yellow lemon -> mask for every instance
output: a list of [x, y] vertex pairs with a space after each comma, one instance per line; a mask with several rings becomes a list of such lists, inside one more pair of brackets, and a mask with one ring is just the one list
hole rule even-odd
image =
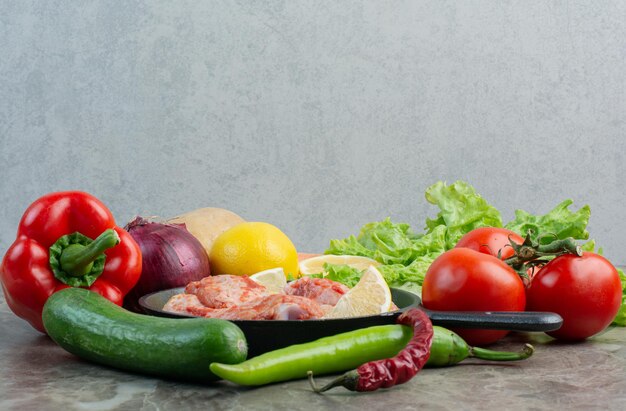
[[385, 280], [380, 272], [374, 266], [370, 266], [363, 274], [359, 282], [338, 300], [337, 304], [333, 308], [324, 318], [344, 318], [364, 316], [381, 314], [390, 311], [392, 304], [392, 298], [390, 290]]
[[274, 269], [265, 270], [250, 276], [250, 279], [266, 287], [270, 293], [283, 293], [284, 288], [287, 284], [286, 277], [282, 268], [272, 268]]
[[282, 268], [286, 276], [291, 274], [294, 278], [298, 276], [298, 261], [296, 248], [288, 237], [278, 228], [268, 223], [260, 222], [243, 222], [227, 230], [216, 238], [209, 254], [212, 274], [250, 275], [273, 268]]
[[323, 267], [325, 263], [347, 265], [361, 271], [366, 269], [370, 266], [378, 267], [381, 264], [376, 261], [367, 257], [346, 255], [321, 255], [302, 260], [299, 264], [299, 268], [301, 275], [319, 274], [324, 272]]

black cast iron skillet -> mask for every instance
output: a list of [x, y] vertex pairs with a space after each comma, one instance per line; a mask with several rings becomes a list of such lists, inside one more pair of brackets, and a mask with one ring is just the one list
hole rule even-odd
[[[423, 308], [420, 299], [417, 295], [403, 290], [391, 288], [392, 298], [399, 310], [372, 316], [337, 319], [293, 320], [233, 320], [243, 330], [249, 345], [249, 357], [291, 345], [312, 341], [324, 337], [371, 326], [393, 324], [401, 312], [413, 307], [418, 307], [426, 312], [434, 324], [449, 328], [471, 328], [519, 331], [555, 331], [562, 325], [563, 320], [558, 314], [547, 312], [470, 312], [434, 311]], [[184, 287], [180, 287], [148, 294], [140, 298], [139, 304], [147, 314], [173, 318], [185, 318], [191, 316], [163, 311], [162, 308], [171, 296], [184, 292]]]

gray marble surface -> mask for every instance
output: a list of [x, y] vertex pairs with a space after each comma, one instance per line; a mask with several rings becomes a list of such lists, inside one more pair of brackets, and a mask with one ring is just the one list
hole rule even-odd
[[[526, 361], [506, 364], [491, 364], [468, 361], [462, 365], [443, 369], [426, 369], [406, 384], [389, 389], [366, 394], [353, 393], [340, 389], [321, 395], [313, 394], [305, 380], [277, 384], [256, 389], [242, 388], [226, 383], [205, 386], [173, 382], [130, 374], [84, 362], [59, 348], [48, 338], [39, 334], [11, 313], [0, 296], [0, 410], [179, 410], [194, 409], [217, 410], [277, 410], [340, 409], [344, 410], [385, 409], [390, 411], [415, 409], [442, 410], [564, 409], [577, 410], [607, 409], [622, 410], [626, 399], [626, 328], [614, 328], [581, 344], [561, 344], [542, 334], [516, 334], [497, 344], [497, 348], [516, 349], [524, 341], [534, 342], [536, 354]], [[321, 377], [320, 382], [329, 380]]]

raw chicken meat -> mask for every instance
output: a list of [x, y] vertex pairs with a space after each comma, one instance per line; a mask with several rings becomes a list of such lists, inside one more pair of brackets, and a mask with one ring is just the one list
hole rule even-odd
[[349, 289], [344, 285], [327, 279], [304, 277], [285, 286], [283, 294], [270, 294], [267, 288], [245, 276], [219, 275], [206, 277], [199, 281], [191, 282], [185, 289], [185, 293], [172, 296], [163, 308], [164, 311], [196, 316], [232, 320], [301, 320], [321, 318], [326, 314]]
[[319, 278], [303, 277], [286, 285], [284, 290], [285, 294], [305, 297], [315, 301], [319, 304], [334, 306], [343, 295], [349, 291], [348, 287], [340, 283], [324, 278]]
[[167, 302], [163, 308], [163, 311], [188, 315], [204, 316], [206, 314], [215, 310], [205, 306], [201, 303], [196, 295], [190, 294], [178, 294], [171, 297]]
[[320, 306], [316, 302], [304, 297], [279, 294], [273, 294], [258, 300], [252, 301], [222, 310], [217, 310], [205, 316], [215, 318], [245, 320], [303, 320], [322, 317], [325, 313]]
[[322, 317], [325, 313], [321, 306], [314, 301], [304, 297], [279, 294], [274, 294], [238, 305], [220, 309], [214, 309], [203, 306], [195, 295], [185, 294], [179, 294], [170, 298], [163, 310], [167, 311], [211, 318], [217, 318], [229, 320], [303, 320]]
[[185, 289], [185, 294], [193, 294], [197, 296], [200, 303], [209, 308], [220, 309], [239, 305], [246, 302], [257, 300], [270, 294], [264, 286], [252, 280], [246, 276], [222, 275], [216, 276], [208, 276], [199, 281], [191, 282]]

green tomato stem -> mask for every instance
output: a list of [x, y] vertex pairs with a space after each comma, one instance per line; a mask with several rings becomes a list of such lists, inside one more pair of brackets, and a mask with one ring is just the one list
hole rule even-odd
[[528, 279], [527, 269], [539, 265], [547, 263], [554, 257], [565, 254], [574, 254], [578, 256], [582, 256], [582, 248], [576, 244], [574, 238], [570, 237], [563, 239], [558, 239], [548, 244], [541, 244], [532, 240], [530, 231], [522, 244], [518, 244], [510, 240], [510, 245], [516, 253], [511, 257], [503, 261], [519, 273], [520, 277]]

